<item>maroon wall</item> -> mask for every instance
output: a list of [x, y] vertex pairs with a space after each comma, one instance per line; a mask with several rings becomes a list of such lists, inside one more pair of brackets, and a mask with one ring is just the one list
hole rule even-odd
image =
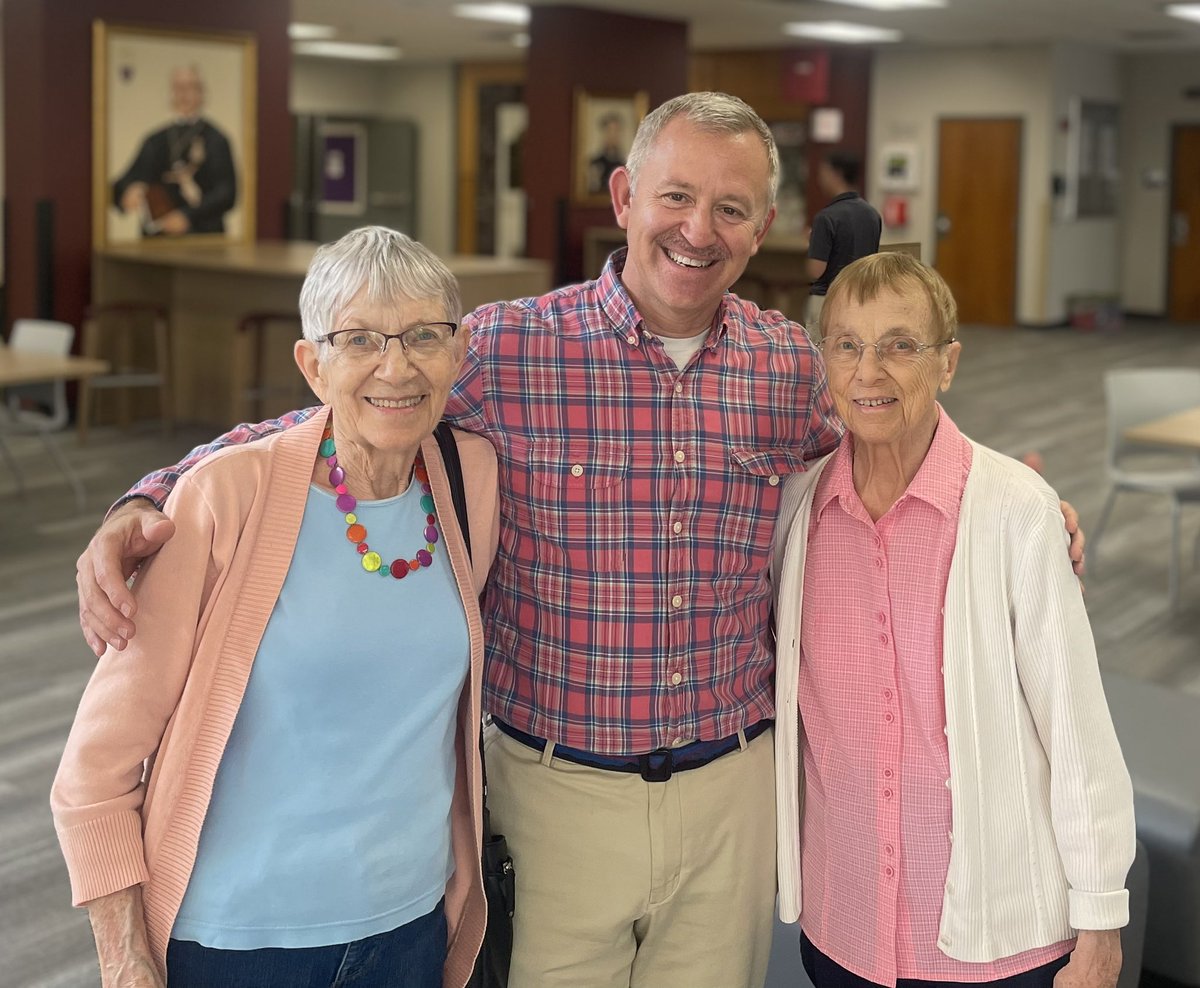
[[255, 35], [258, 47], [257, 232], [264, 239], [283, 236], [284, 211], [292, 180], [291, 128], [288, 104], [290, 52], [287, 30], [291, 0], [211, 0], [187, 5], [161, 0], [5, 0], [2, 6], [5, 133], [4, 142], [7, 218], [5, 229], [7, 318], [38, 315], [35, 221], [36, 202], [43, 199], [53, 205], [53, 317], [78, 325], [90, 295], [92, 112], [92, 22], [97, 18], [113, 24], [211, 31], [239, 31]]
[[[570, 204], [575, 87], [598, 93], [631, 93], [640, 89], [648, 92], [650, 108], [687, 91], [687, 25], [682, 22], [651, 19], [565, 6], [533, 6], [524, 93], [529, 115], [525, 146], [525, 186], [528, 197], [528, 255], [552, 262], [561, 281], [576, 281], [582, 274], [582, 232], [589, 226], [613, 226], [612, 208]], [[566, 228], [560, 256], [560, 226]], [[560, 210], [565, 204], [566, 213], [560, 222]]]

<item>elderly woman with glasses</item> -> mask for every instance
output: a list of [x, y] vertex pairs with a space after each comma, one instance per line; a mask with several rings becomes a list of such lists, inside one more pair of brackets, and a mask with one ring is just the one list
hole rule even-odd
[[1081, 591], [1067, 557], [1057, 496], [1031, 469], [963, 437], [935, 398], [951, 385], [960, 356], [954, 300], [940, 275], [907, 255], [888, 252], [849, 265], [831, 285], [821, 316], [822, 350], [835, 403], [848, 431], [838, 450], [787, 480], [776, 537], [778, 855], [781, 917], [801, 923], [803, 963], [817, 988], [1002, 982], [1008, 988], [1113, 988], [1121, 963], [1119, 929], [1129, 921], [1125, 880], [1135, 846], [1131, 785], [1108, 713]]
[[138, 576], [139, 634], [126, 650], [103, 655], [85, 692], [53, 787], [52, 806], [76, 904], [89, 908], [105, 985], [235, 986], [417, 986], [466, 984], [482, 938], [485, 911], [480, 872], [480, 719], [481, 623], [477, 598], [495, 549], [498, 521], [495, 457], [487, 441], [456, 432], [470, 542], [461, 532], [435, 430], [465, 352], [457, 283], [437, 256], [402, 234], [376, 227], [357, 230], [316, 252], [299, 298], [304, 336], [295, 346], [296, 363], [324, 406], [304, 424], [251, 445], [222, 450], [183, 477], [166, 503], [178, 533]]

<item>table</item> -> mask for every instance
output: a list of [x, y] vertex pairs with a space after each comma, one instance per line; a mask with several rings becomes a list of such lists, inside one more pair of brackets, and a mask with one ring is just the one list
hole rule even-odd
[[26, 384], [51, 382], [59, 380], [77, 380], [106, 373], [109, 369], [109, 363], [98, 359], [72, 356], [61, 356], [17, 351], [0, 344], [0, 388]]
[[1131, 427], [1124, 430], [1122, 436], [1129, 441], [1177, 447], [1195, 450], [1200, 450], [1200, 406]]

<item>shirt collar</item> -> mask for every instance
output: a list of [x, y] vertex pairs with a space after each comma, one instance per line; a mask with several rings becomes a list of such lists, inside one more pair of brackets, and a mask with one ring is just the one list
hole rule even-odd
[[[646, 331], [642, 317], [627, 292], [620, 276], [627, 260], [628, 247], [620, 247], [610, 255], [599, 277], [594, 284], [600, 306], [615, 333], [632, 346], [640, 345]], [[732, 308], [724, 296], [716, 312], [705, 345], [706, 350], [715, 347], [726, 330]]]
[[[951, 520], [957, 517], [967, 472], [965, 453], [967, 441], [938, 402], [938, 421], [932, 443], [921, 466], [903, 496], [922, 499]], [[840, 499], [847, 513], [862, 502], [853, 484], [853, 437], [847, 432], [826, 469], [814, 499], [813, 514], [818, 517], [835, 498]]]

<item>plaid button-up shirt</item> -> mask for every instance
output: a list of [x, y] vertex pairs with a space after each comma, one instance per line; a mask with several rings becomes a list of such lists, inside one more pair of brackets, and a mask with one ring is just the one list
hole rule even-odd
[[[683, 739], [719, 739], [773, 714], [773, 661], [768, 564], [781, 478], [835, 447], [841, 434], [817, 353], [799, 325], [727, 293], [706, 342], [681, 372], [643, 323], [619, 278], [626, 254], [615, 252], [598, 280], [557, 290], [543, 297], [483, 306], [465, 319], [473, 335], [463, 371], [445, 412], [456, 426], [487, 436], [497, 450], [502, 495], [500, 544], [484, 603], [486, 629], [485, 709], [519, 729], [572, 747], [613, 755], [643, 752]], [[262, 427], [240, 427], [215, 445], [245, 440], [307, 418], [307, 410]], [[152, 475], [131, 492], [160, 500], [165, 494], [164, 475]], [[216, 446], [195, 450], [177, 469], [186, 468]]]

